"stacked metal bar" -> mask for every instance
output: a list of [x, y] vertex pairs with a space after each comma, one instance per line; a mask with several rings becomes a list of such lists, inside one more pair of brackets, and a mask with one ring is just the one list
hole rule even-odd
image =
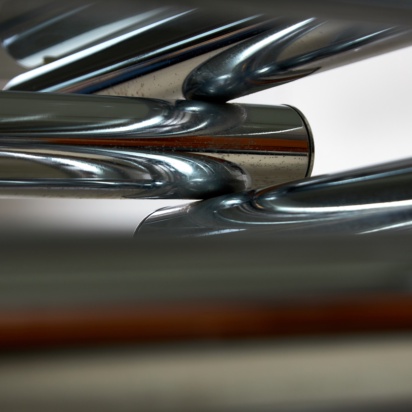
[[282, 182], [304, 177], [311, 173], [313, 145], [308, 125], [298, 111], [286, 106], [275, 107], [221, 104], [184, 100], [173, 102], [154, 99], [2, 92], [0, 98], [3, 115], [0, 119], [0, 185], [2, 193], [12, 194], [71, 195], [71, 196], [177, 198], [199, 199]]

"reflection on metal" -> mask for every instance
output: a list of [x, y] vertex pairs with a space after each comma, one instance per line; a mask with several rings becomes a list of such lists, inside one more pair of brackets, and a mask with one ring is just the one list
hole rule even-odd
[[359, 234], [408, 231], [412, 230], [412, 159], [333, 175], [317, 177], [255, 192], [246, 192], [239, 194], [224, 196], [186, 206], [160, 210], [148, 217], [137, 230], [143, 234], [202, 236], [248, 231], [249, 235], [254, 233], [293, 234]]
[[[136, 16], [136, 20], [130, 29], [104, 41], [70, 54], [57, 60], [16, 77], [5, 87], [10, 90], [94, 93], [158, 71], [168, 67], [168, 83], [173, 82], [177, 70], [174, 65], [194, 60], [193, 64], [188, 64], [182, 79], [198, 64], [229, 45], [235, 44], [267, 29], [275, 24], [256, 16], [248, 16], [240, 18], [215, 16], [211, 18], [208, 13], [187, 8], [165, 7], [146, 11]], [[136, 86], [127, 93], [142, 97], [155, 95]], [[165, 97], [181, 97], [180, 77], [174, 95]], [[95, 9], [95, 15], [107, 24], [107, 13], [103, 13], [104, 18]], [[156, 74], [151, 78], [151, 82], [157, 83]], [[82, 20], [83, 14], [71, 17]], [[136, 85], [141, 86], [142, 80]], [[119, 15], [118, 11], [113, 18]]]
[[300, 113], [294, 109], [286, 106], [273, 106], [214, 104], [206, 102], [186, 101], [167, 102], [163, 100], [121, 97], [111, 97], [33, 93], [1, 92], [0, 97], [0, 138], [3, 145], [37, 145], [40, 149], [43, 144], [76, 145], [113, 148], [131, 148], [135, 150], [179, 154], [200, 154], [235, 163], [252, 178], [252, 187], [261, 187], [302, 178], [310, 174], [313, 160], [313, 144], [308, 126]]
[[[318, 71], [329, 69], [410, 44], [412, 37], [412, 30], [405, 26], [314, 18], [309, 14], [306, 19], [296, 17], [278, 18], [241, 13], [242, 17], [228, 17], [200, 9], [192, 9], [187, 6], [152, 8], [131, 3], [121, 3], [120, 7], [103, 1], [93, 4], [77, 2], [70, 7], [54, 4], [55, 15], [46, 14], [46, 22], [39, 17], [32, 22], [27, 17], [3, 34], [3, 42], [14, 57], [28, 65], [38, 65], [43, 61], [51, 62], [16, 77], [6, 86], [8, 90], [88, 93], [167, 98], [186, 98], [222, 102], [298, 79]], [[54, 35], [60, 28], [64, 29], [64, 35]]]
[[118, 43], [121, 37], [151, 24], [174, 12], [169, 8], [163, 7], [155, 8], [132, 2], [124, 3], [119, 7], [119, 2], [99, 1], [88, 1], [72, 0], [69, 4], [54, 0], [47, 3], [33, 8], [27, 7], [18, 16], [8, 16], [13, 5], [8, 4], [4, 7], [9, 13], [5, 13], [0, 20], [0, 40], [9, 54], [25, 67], [30, 68], [36, 67], [99, 44], [106, 47], [111, 43]]
[[[0, 25], [0, 38], [17, 59], [29, 65], [40, 64], [50, 50], [59, 50], [59, 55], [51, 55], [52, 62], [12, 80], [7, 87], [14, 90], [149, 95], [152, 99], [136, 99], [6, 92], [0, 95], [0, 137], [4, 146], [3, 163], [18, 160], [31, 168], [47, 165], [64, 177], [40, 176], [36, 182], [41, 188], [49, 178], [51, 187], [76, 193], [80, 181], [85, 189], [102, 185], [122, 181], [123, 172], [128, 182], [142, 182], [135, 174], [143, 168], [147, 183], [159, 182], [154, 176], [160, 163], [167, 169], [176, 165], [176, 156], [185, 165], [170, 178], [163, 176], [160, 180], [175, 187], [158, 192], [133, 192], [130, 196], [171, 197], [203, 197], [250, 188], [261, 188], [309, 176], [313, 160], [313, 144], [308, 126], [300, 113], [292, 108], [233, 105], [219, 103], [402, 46], [411, 41], [411, 29], [389, 21], [360, 22], [332, 19], [321, 13], [313, 17], [305, 7], [298, 13], [254, 15], [243, 8], [229, 18], [225, 14], [192, 8], [183, 2], [177, 7], [132, 5], [133, 11], [126, 14], [123, 1], [117, 7], [105, 2], [92, 3], [77, 1], [72, 5], [47, 7], [31, 12], [10, 24]], [[178, 221], [183, 234], [188, 227], [194, 233], [227, 233], [249, 229], [288, 232], [326, 232], [336, 230], [358, 233], [406, 229], [409, 224], [409, 190], [397, 181], [400, 175], [409, 183], [409, 165], [405, 164], [311, 180], [258, 192], [240, 193], [153, 215], [141, 229], [173, 226]], [[68, 26], [60, 40], [45, 36], [44, 43], [26, 44], [26, 40]], [[193, 183], [197, 180], [188, 170], [197, 167], [196, 176], [203, 176], [202, 168], [208, 169], [195, 192], [184, 193], [182, 181]], [[67, 160], [78, 162], [80, 176], [92, 168], [96, 174], [86, 177], [72, 176]], [[20, 170], [18, 188], [33, 188], [33, 182]], [[152, 98], [156, 96], [175, 96], [181, 93], [188, 99], [171, 102]], [[83, 27], [73, 23], [81, 19], [85, 18]], [[92, 152], [94, 161], [84, 160]], [[377, 191], [366, 196], [372, 186]], [[386, 9], [391, 10], [389, 3], [383, 0]]]
[[298, 79], [319, 71], [366, 57], [375, 52], [377, 47], [381, 50], [393, 42], [412, 40], [412, 30], [403, 28], [391, 28], [368, 24], [333, 21], [323, 21], [316, 19], [309, 19], [280, 29], [269, 30], [226, 50], [197, 67], [184, 81], [183, 91], [186, 98], [214, 101], [226, 101]]
[[205, 198], [238, 191], [246, 189], [250, 184], [249, 176], [235, 164], [221, 160], [194, 154], [148, 153], [125, 150], [107, 150], [95, 148], [61, 147], [55, 146], [45, 147], [38, 148], [12, 148], [0, 147], [0, 195], [14, 195], [57, 196], [107, 198], [175, 198], [194, 199]]

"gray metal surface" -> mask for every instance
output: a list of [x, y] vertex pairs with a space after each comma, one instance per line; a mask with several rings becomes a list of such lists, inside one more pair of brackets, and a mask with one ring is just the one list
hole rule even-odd
[[[40, 148], [44, 144], [77, 145], [106, 148], [127, 148], [139, 151], [172, 154], [171, 158], [181, 155], [202, 155], [210, 157], [218, 169], [218, 159], [233, 163], [232, 171], [238, 166], [251, 180], [251, 187], [264, 187], [273, 184], [302, 178], [310, 174], [313, 162], [313, 143], [309, 127], [300, 113], [295, 109], [284, 106], [234, 105], [181, 100], [175, 102], [153, 99], [12, 92], [1, 92], [0, 97], [1, 116], [0, 121], [0, 138], [3, 146], [35, 145]], [[210, 181], [215, 186], [218, 176], [208, 171]], [[193, 176], [193, 171], [189, 168], [186, 176]], [[186, 179], [178, 184], [186, 184]], [[200, 173], [200, 160], [198, 169]]]
[[[158, 7], [153, 9], [147, 7], [134, 17], [137, 22], [124, 33], [115, 33], [112, 37], [99, 42], [91, 32], [88, 36], [88, 42], [96, 44], [67, 54], [35, 69], [11, 80], [6, 87], [10, 90], [33, 91], [94, 93], [145, 75], [155, 73], [162, 69], [169, 68], [169, 82], [173, 80], [176, 70], [175, 65], [195, 59], [193, 64], [186, 68], [188, 74], [199, 62], [199, 57], [204, 61], [212, 54], [228, 46], [239, 42], [274, 25], [267, 20], [254, 14], [238, 17], [230, 17], [215, 15], [188, 7]], [[92, 14], [86, 22], [90, 25], [96, 25], [96, 21], [102, 21], [106, 24], [109, 19], [106, 13], [107, 5], [104, 1], [102, 6], [96, 5]], [[115, 20], [111, 23], [116, 24], [116, 17], [122, 14], [128, 15], [130, 4], [120, 3], [115, 7], [118, 11], [109, 15]], [[39, 24], [39, 28], [33, 27], [31, 31], [41, 31], [38, 35], [46, 38], [53, 37], [53, 28]], [[48, 58], [39, 45], [40, 50], [33, 49], [27, 59]], [[85, 17], [83, 12], [80, 11], [70, 17], [81, 24]], [[159, 97], [180, 98], [180, 83], [174, 96], [161, 96]], [[64, 50], [64, 46], [54, 45], [53, 49]], [[83, 26], [72, 22], [69, 26], [79, 26], [80, 32]]]
[[[225, 101], [290, 81], [323, 70], [343, 65], [410, 44], [411, 36], [410, 21], [388, 19], [377, 23], [372, 19], [345, 18], [345, 11], [350, 13], [363, 8], [360, 3], [342, 5], [342, 16], [322, 12], [320, 7], [308, 9], [299, 2], [293, 2], [286, 9], [283, 2], [275, 3], [269, 8], [265, 1], [258, 2], [252, 10], [243, 3], [228, 14], [218, 12], [226, 10], [227, 4], [220, 4], [215, 7], [194, 2], [177, 2], [172, 6], [161, 3], [153, 8], [122, 0], [114, 6], [110, 2], [100, 1], [95, 4], [79, 1], [69, 6], [63, 6], [56, 1], [29, 13], [7, 20], [7, 14], [0, 32], [5, 46], [16, 59], [27, 65], [40, 67], [13, 79], [6, 87], [11, 90], [95, 93], [172, 98], [180, 98], [183, 94], [187, 97], [205, 100]], [[387, 2], [379, 4], [380, 9], [408, 15], [408, 3], [391, 5]], [[328, 10], [328, 2], [319, 2]], [[301, 8], [295, 11], [293, 4], [298, 4]]]
[[241, 193], [183, 206], [162, 209], [149, 216], [139, 227], [136, 235], [203, 236], [218, 235], [236, 232], [255, 234], [266, 231], [272, 234], [309, 234], [313, 235], [321, 233], [336, 234], [356, 234], [411, 231], [412, 225], [412, 160], [407, 160], [326, 176], [316, 177], [259, 191]]
[[130, 198], [195, 199], [211, 197], [246, 189], [251, 183], [249, 175], [241, 168], [233, 163], [211, 157], [194, 154], [181, 154], [148, 152], [125, 150], [55, 146], [46, 147], [0, 147], [0, 196], [35, 196], [87, 198]]
[[412, 32], [410, 28], [334, 20], [323, 20], [311, 18], [293, 24], [289, 23], [272, 30], [268, 30], [222, 52], [197, 67], [185, 80], [183, 87], [184, 94], [187, 98], [212, 101], [226, 101], [299, 79], [315, 73], [362, 59], [377, 53], [411, 43], [412, 39]]

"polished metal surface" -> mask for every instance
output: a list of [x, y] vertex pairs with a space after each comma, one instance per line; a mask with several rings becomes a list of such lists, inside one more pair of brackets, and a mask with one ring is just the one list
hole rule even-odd
[[[201, 62], [222, 49], [259, 33], [277, 24], [255, 15], [248, 15], [240, 17], [222, 17], [190, 8], [164, 7], [156, 7], [145, 11], [135, 16], [136, 23], [124, 33], [116, 33], [110, 38], [76, 52], [75, 51], [62, 58], [16, 77], [5, 87], [10, 90], [33, 91], [95, 93], [149, 74], [156, 73], [160, 70], [167, 68], [167, 84], [176, 82], [174, 93], [158, 97], [179, 98], [181, 94], [181, 79], [174, 79], [177, 72], [184, 76]], [[149, 91], [141, 90], [138, 86], [147, 81], [141, 80], [133, 87], [127, 87], [129, 95], [157, 97]], [[97, 2], [94, 12], [95, 16], [106, 15]], [[81, 20], [84, 14], [80, 12], [78, 16], [70, 16]], [[36, 53], [44, 59], [42, 49]], [[155, 75], [151, 77], [151, 81], [158, 82]], [[89, 34], [91, 43], [97, 41]], [[113, 13], [113, 20], [121, 13]], [[125, 6], [121, 2], [119, 9]], [[183, 70], [182, 63], [187, 65]], [[98, 21], [104, 19], [97, 17]]]
[[233, 163], [251, 177], [251, 187], [255, 188], [302, 178], [310, 174], [313, 161], [313, 143], [309, 128], [301, 114], [296, 110], [287, 106], [272, 106], [217, 104], [193, 101], [169, 101], [153, 99], [12, 92], [1, 92], [0, 97], [0, 140], [3, 146], [32, 145], [54, 144], [112, 148], [127, 148], [140, 151], [161, 152], [165, 155], [199, 154]]
[[266, 232], [274, 234], [328, 234], [333, 235], [412, 231], [412, 159], [403, 161], [332, 175], [317, 177], [272, 188], [221, 197], [180, 207], [162, 209], [149, 216], [138, 228], [138, 235], [205, 236], [237, 232], [245, 232], [250, 235]]
[[68, 147], [54, 145], [49, 147], [21, 148], [0, 147], [0, 196], [15, 195], [102, 198], [157, 198], [200, 199], [243, 190], [250, 185], [250, 179], [246, 172], [233, 163], [196, 154], [149, 153], [126, 150]]
[[370, 56], [386, 47], [391, 48], [412, 41], [412, 30], [408, 28], [393, 27], [355, 22], [335, 21], [327, 21], [311, 18], [297, 23], [266, 31], [220, 53], [199, 66], [187, 77], [183, 85], [183, 90], [185, 98], [223, 102], [302, 78], [311, 74]]
[[279, 18], [238, 12], [239, 17], [225, 18], [204, 9], [194, 9], [188, 6], [173, 7], [161, 5], [155, 8], [124, 2], [114, 5], [101, 0], [94, 4], [78, 1], [68, 7], [54, 2], [46, 7], [45, 21], [23, 17], [6, 25], [7, 30], [0, 30], [4, 45], [16, 59], [29, 67], [49, 63], [16, 77], [5, 88], [10, 90], [91, 93], [166, 98], [185, 98], [214, 101], [226, 101], [301, 78], [310, 74], [356, 61], [410, 44], [412, 40], [412, 29], [407, 25], [367, 23], [360, 21], [315, 18], [309, 13], [306, 18], [287, 17]]
[[[73, 0], [67, 3], [54, 0], [48, 0], [37, 6], [27, 5], [23, 8], [16, 6], [14, 1], [6, 1], [0, 20], [0, 39], [3, 46], [13, 58], [26, 68], [38, 67], [66, 56], [103, 43], [107, 45], [120, 39], [125, 34], [139, 30], [172, 13], [171, 7], [155, 7], [144, 5], [140, 2], [123, 2], [119, 8], [119, 2], [113, 2], [104, 0], [92, 1]], [[174, 11], [178, 10], [175, 6]]]

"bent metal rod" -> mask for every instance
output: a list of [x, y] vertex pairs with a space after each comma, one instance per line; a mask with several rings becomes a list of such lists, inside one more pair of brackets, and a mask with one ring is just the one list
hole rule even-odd
[[240, 232], [250, 236], [254, 234], [287, 235], [321, 234], [334, 235], [344, 235], [401, 232], [410, 232], [412, 227], [412, 159], [330, 175], [317, 177], [256, 191], [251, 191], [218, 197], [184, 206], [162, 209], [149, 216], [139, 227], [138, 232], [144, 235], [199, 236], [219, 235]]

